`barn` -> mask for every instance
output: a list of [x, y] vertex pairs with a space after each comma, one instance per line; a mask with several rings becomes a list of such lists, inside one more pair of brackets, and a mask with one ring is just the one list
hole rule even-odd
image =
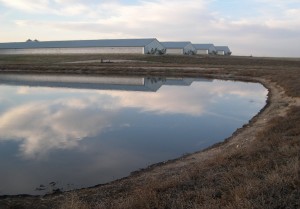
[[196, 53], [196, 49], [194, 47], [191, 42], [161, 42], [163, 46], [164, 46], [166, 51], [164, 52], [167, 54], [178, 54], [180, 55], [185, 54], [189, 55], [194, 54]]
[[216, 52], [217, 52], [215, 47], [214, 44], [193, 44], [193, 46], [194, 46], [196, 50], [196, 54], [205, 55], [209, 55], [216, 54]]
[[227, 56], [231, 55], [232, 52], [230, 50], [228, 46], [215, 46], [216, 50], [218, 55], [229, 55]]
[[82, 54], [136, 54], [162, 54], [164, 51], [164, 47], [155, 37], [150, 39], [118, 39], [96, 40], [85, 40], [63, 41], [41, 41], [33, 40], [35, 41], [28, 40], [25, 42], [0, 43], [0, 54]]

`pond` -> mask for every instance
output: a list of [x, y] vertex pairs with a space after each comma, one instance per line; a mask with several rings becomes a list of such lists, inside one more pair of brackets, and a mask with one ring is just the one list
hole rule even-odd
[[238, 128], [245, 124], [265, 106], [268, 91], [261, 84], [194, 78], [125, 77], [69, 76], [14, 75], [0, 75], [0, 195], [30, 194], [34, 195], [50, 193], [56, 190], [67, 190], [86, 187], [108, 182], [128, 175], [133, 171], [146, 167], [152, 164], [180, 157], [185, 154], [201, 150], [223, 140], [228, 137]]

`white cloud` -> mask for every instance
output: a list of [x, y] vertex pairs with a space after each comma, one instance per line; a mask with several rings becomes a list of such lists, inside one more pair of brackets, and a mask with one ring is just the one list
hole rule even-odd
[[285, 11], [287, 12], [285, 12], [287, 16], [294, 18], [299, 17], [300, 13], [300, 9], [296, 8], [298, 9], [293, 8], [295, 9], [289, 9]]
[[[145, 31], [149, 33], [150, 30], [152, 34], [158, 33], [158, 27], [162, 27], [180, 31], [191, 26], [194, 26], [195, 21], [199, 21], [199, 15], [204, 12], [205, 1], [201, 0], [194, 1], [190, 0], [182, 4], [182, 1], [172, 1], [172, 2], [163, 0], [159, 1], [149, 2], [144, 1], [137, 5], [124, 5], [117, 2], [107, 2], [89, 5], [87, 5], [79, 1], [75, 4], [70, 4], [62, 3], [62, 1], [55, 1], [61, 5], [59, 7], [53, 5], [52, 8], [49, 1], [28, 1], [27, 4], [19, 0], [13, 3], [10, 1], [0, 0], [10, 7], [34, 13], [55, 14], [61, 16], [71, 16], [83, 14], [85, 16], [80, 16], [81, 20], [72, 21], [57, 21], [33, 20], [19, 19], [16, 23], [23, 26], [30, 27], [35, 26], [36, 28], [41, 27], [44, 25], [46, 26], [61, 28], [65, 26], [70, 25], [69, 29], [74, 30], [79, 29], [87, 29], [99, 32], [106, 31], [108, 32], [113, 29], [113, 31], [125, 34], [135, 33]], [[178, 30], [178, 24], [180, 24], [184, 27]], [[192, 17], [194, 20], [190, 21]]]
[[49, 1], [47, 0], [25, 0], [27, 1], [21, 0], [16, 0], [12, 1], [8, 0], [0, 0], [4, 5], [10, 8], [11, 8], [27, 12], [32, 13], [38, 13], [49, 12], [53, 10], [50, 8], [49, 7]]
[[64, 8], [61, 11], [61, 13], [64, 14], [73, 15], [71, 16], [75, 15], [78, 15], [86, 13], [84, 12], [89, 12], [89, 8], [88, 7], [84, 5], [78, 4], [79, 5], [75, 5]]

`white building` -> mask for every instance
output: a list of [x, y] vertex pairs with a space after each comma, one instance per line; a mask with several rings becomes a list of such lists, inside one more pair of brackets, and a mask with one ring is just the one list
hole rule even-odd
[[193, 46], [194, 46], [196, 50], [196, 54], [205, 55], [209, 55], [218, 53], [217, 52], [217, 51], [214, 45], [212, 44], [193, 44]]
[[185, 54], [189, 55], [194, 54], [196, 53], [196, 49], [194, 47], [191, 43], [192, 42], [161, 42], [163, 46], [164, 46], [166, 51], [165, 53], [168, 54]]
[[150, 39], [119, 39], [97, 40], [86, 40], [64, 41], [33, 41], [29, 40], [25, 42], [4, 43], [0, 43], [0, 54], [107, 54], [122, 54], [126, 53], [131, 54], [160, 54], [164, 52], [164, 47], [155, 37]]
[[231, 55], [232, 52], [230, 50], [228, 46], [215, 46], [216, 50], [217, 50], [217, 54], [220, 55], [229, 55], [227, 56]]

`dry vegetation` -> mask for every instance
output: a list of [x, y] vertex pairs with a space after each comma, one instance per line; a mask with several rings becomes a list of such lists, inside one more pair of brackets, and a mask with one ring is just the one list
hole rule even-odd
[[156, 165], [142, 171], [133, 173], [130, 177], [97, 187], [41, 197], [0, 197], [0, 209], [33, 209], [37, 208], [54, 209], [128, 209], [144, 209], [203, 208], [207, 209], [220, 208], [261, 208], [265, 209], [300, 208], [300, 182], [299, 178], [300, 134], [300, 59], [280, 59], [243, 57], [153, 56], [104, 56], [100, 58], [109, 60], [120, 59], [140, 60], [149, 61], [145, 63], [94, 63], [73, 65], [62, 63], [66, 61], [87, 60], [101, 59], [94, 55], [76, 56], [0, 56], [0, 72], [5, 73], [11, 72], [16, 73], [71, 73], [116, 74], [120, 75], [133, 74], [143, 75], [202, 76], [226, 79], [233, 79], [257, 81], [261, 82], [271, 90], [268, 106], [246, 126], [236, 132], [225, 142], [204, 151], [187, 156], [165, 164]]

